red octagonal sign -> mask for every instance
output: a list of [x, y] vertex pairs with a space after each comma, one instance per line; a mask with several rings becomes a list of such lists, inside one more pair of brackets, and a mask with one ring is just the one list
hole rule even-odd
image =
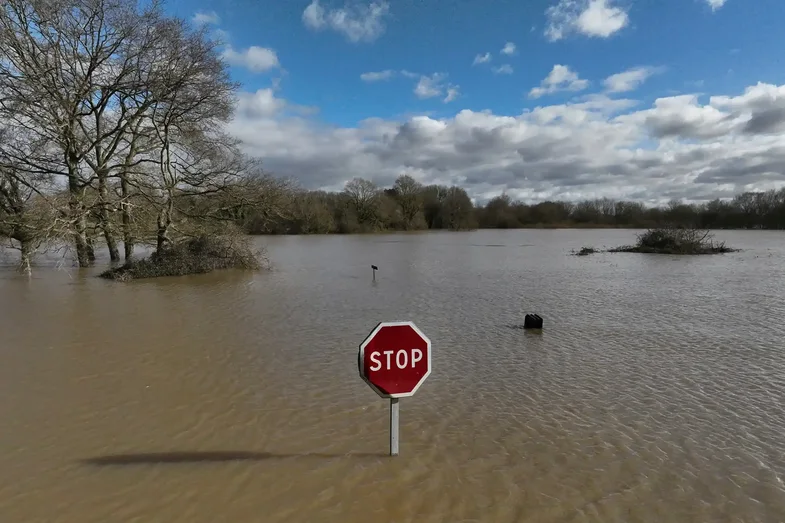
[[431, 373], [431, 341], [411, 322], [380, 322], [359, 347], [358, 365], [361, 377], [383, 398], [398, 398], [412, 396]]

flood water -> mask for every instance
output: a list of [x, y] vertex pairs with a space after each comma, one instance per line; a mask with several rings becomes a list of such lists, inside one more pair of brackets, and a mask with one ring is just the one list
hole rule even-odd
[[[82, 271], [66, 266], [37, 267], [30, 281], [5, 266], [0, 273], [0, 523], [212, 522], [382, 522], [785, 522], [785, 232], [718, 232], [717, 237], [744, 251], [720, 256], [682, 257], [629, 254], [567, 255], [584, 245], [614, 246], [633, 242], [635, 231], [526, 230], [367, 236], [256, 238], [268, 248], [274, 270], [260, 274], [222, 273], [121, 284], [96, 279], [97, 269]], [[388, 458], [388, 405], [357, 376], [358, 343], [382, 320], [413, 320], [433, 343], [433, 373], [414, 397], [401, 400], [401, 456]], [[545, 317], [541, 335], [517, 329], [529, 310]], [[375, 283], [369, 265], [379, 265]]]

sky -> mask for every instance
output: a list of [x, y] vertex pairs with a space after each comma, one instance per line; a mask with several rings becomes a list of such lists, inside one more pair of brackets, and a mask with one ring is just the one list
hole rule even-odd
[[209, 30], [223, 41], [222, 52], [234, 78], [242, 85], [229, 131], [241, 139], [246, 153], [260, 157], [269, 173], [295, 179], [305, 188], [338, 190], [357, 175], [387, 187], [402, 173], [424, 182], [463, 186], [478, 203], [503, 193], [526, 202], [609, 197], [657, 204], [673, 199], [696, 201], [731, 197], [740, 192], [785, 187], [785, 71], [781, 58], [785, 44], [785, 1], [776, 0], [168, 0], [167, 10]]

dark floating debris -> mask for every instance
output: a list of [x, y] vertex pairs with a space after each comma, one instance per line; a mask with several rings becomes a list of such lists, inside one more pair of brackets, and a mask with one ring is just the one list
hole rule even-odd
[[537, 314], [525, 314], [523, 329], [543, 329], [543, 318]]

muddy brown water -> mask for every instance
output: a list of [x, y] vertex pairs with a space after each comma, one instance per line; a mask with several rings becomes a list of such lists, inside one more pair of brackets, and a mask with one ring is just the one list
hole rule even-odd
[[[43, 261], [29, 281], [9, 270], [10, 257], [0, 269], [0, 523], [65, 522], [341, 522], [785, 522], [785, 234], [777, 232], [722, 232], [717, 235], [745, 251], [721, 256], [685, 258], [628, 254], [566, 255], [584, 245], [612, 246], [631, 242], [634, 231], [492, 231], [375, 236], [258, 238], [269, 250], [275, 270], [258, 274], [229, 273], [118, 284], [94, 278], [96, 270], [81, 271]], [[401, 400], [401, 456], [388, 458], [387, 405], [357, 377], [356, 347], [379, 320], [412, 319], [433, 340], [433, 373], [414, 398]], [[527, 311], [539, 312], [546, 321], [541, 335], [516, 329]], [[379, 265], [375, 283], [369, 265]]]

